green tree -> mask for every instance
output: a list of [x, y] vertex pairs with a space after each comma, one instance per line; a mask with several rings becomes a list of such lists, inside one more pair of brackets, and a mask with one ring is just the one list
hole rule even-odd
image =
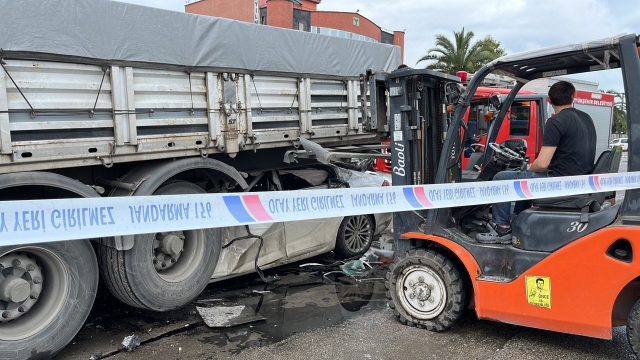
[[613, 111], [612, 123], [611, 132], [617, 134], [627, 134], [627, 116], [625, 106], [624, 94], [617, 92], [613, 90], [609, 90], [606, 92], [615, 96]]
[[497, 58], [507, 55], [506, 51], [500, 47], [500, 42], [494, 39], [491, 35], [487, 35], [484, 39], [478, 40], [477, 43], [481, 49], [487, 53], [483, 54], [479, 57], [480, 62], [476, 65], [478, 70], [486, 63]]
[[472, 43], [474, 35], [472, 31], [465, 32], [464, 26], [460, 32], [453, 31], [454, 37], [453, 41], [441, 34], [436, 35], [436, 46], [428, 50], [427, 54], [420, 58], [417, 63], [424, 61], [432, 61], [424, 68], [437, 70], [451, 74], [455, 74], [458, 71], [476, 72], [483, 65], [488, 62], [506, 54], [505, 50], [500, 47], [500, 42], [495, 40], [489, 35], [485, 38]]

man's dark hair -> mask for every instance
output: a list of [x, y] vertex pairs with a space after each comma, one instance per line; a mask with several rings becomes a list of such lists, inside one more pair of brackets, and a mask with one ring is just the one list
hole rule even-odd
[[536, 281], [536, 283], [541, 281], [542, 282], [544, 283], [544, 279], [540, 278], [537, 278]]
[[560, 106], [571, 105], [572, 103], [575, 92], [575, 87], [570, 83], [566, 81], [559, 81], [550, 87], [548, 94], [551, 104], [555, 106]]

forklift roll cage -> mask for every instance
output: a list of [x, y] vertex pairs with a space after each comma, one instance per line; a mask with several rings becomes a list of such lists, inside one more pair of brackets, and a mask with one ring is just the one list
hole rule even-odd
[[[457, 134], [464, 122], [464, 116], [476, 90], [488, 74], [497, 73], [514, 78], [517, 82], [503, 102], [498, 114], [490, 127], [487, 137], [487, 143], [495, 142], [500, 128], [511, 104], [524, 84], [532, 80], [552, 76], [577, 74], [587, 72], [622, 68], [627, 114], [627, 127], [629, 141], [628, 154], [628, 171], [640, 171], [640, 146], [633, 146], [634, 139], [640, 138], [640, 86], [640, 62], [638, 58], [638, 36], [631, 34], [586, 43], [553, 47], [502, 57], [486, 65], [477, 72], [468, 85], [466, 90], [460, 97], [454, 112], [440, 156], [435, 180], [437, 184], [451, 182], [451, 169], [448, 165], [456, 152], [460, 151]], [[627, 225], [640, 225], [640, 208], [628, 205], [640, 201], [640, 189], [626, 191], [621, 213], [620, 223]], [[449, 216], [437, 216], [450, 213], [451, 209], [428, 210], [424, 233], [436, 233], [434, 226], [438, 224], [446, 228]], [[487, 148], [484, 155], [483, 166], [491, 160], [491, 151]]]

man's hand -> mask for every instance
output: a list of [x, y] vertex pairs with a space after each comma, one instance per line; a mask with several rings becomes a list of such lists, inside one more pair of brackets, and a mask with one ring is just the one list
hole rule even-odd
[[557, 147], [546, 146], [542, 146], [539, 154], [535, 161], [532, 164], [529, 170], [531, 172], [539, 172], [537, 173], [545, 172], [550, 163], [551, 160], [555, 152]]

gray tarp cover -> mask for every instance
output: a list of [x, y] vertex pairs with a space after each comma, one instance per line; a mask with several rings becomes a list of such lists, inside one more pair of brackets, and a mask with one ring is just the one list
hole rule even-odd
[[17, 57], [98, 63], [105, 61], [114, 64], [133, 64], [139, 66], [161, 67], [167, 65], [204, 70], [237, 70], [248, 72], [314, 74], [344, 77], [358, 76], [368, 69], [391, 71], [400, 64], [400, 47], [345, 39], [206, 16], [188, 14], [104, 0], [0, 0], [0, 46], [6, 58]]

